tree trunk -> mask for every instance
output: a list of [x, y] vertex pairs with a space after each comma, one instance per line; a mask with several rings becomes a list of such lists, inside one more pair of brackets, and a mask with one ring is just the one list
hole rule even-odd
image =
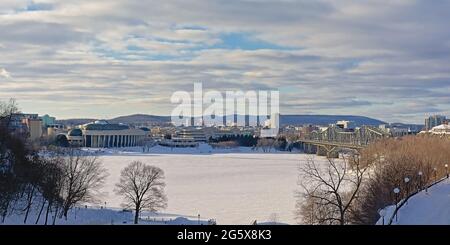
[[4, 212], [2, 214], [2, 223], [4, 223], [8, 212], [9, 204], [10, 206], [9, 201], [5, 206]]
[[54, 214], [52, 225], [55, 225], [57, 216], [58, 216], [59, 206], [58, 204], [55, 212], [55, 216]]
[[48, 217], [50, 210], [50, 208], [52, 204], [50, 201], [47, 206], [46, 215], [45, 221], [44, 225], [47, 225], [48, 221]]
[[6, 216], [7, 212], [8, 211], [4, 211], [2, 215], [2, 223], [6, 222], [5, 221]]
[[24, 224], [26, 224], [29, 213], [31, 206], [32, 205], [28, 205], [26, 211], [24, 219]]
[[40, 211], [36, 220], [35, 224], [38, 224], [39, 221], [45, 205], [46, 201], [44, 200], [42, 203], [42, 205], [40, 209]]
[[64, 211], [63, 217], [64, 215], [64, 217], [67, 222], [68, 212], [70, 210], [66, 209]]
[[65, 220], [67, 220], [69, 210], [71, 209], [71, 205], [68, 204], [68, 202], [65, 202], [62, 208], [63, 208], [63, 211], [60, 217], [61, 219], [64, 215]]
[[34, 186], [33, 188], [29, 194], [27, 201], [28, 201], [27, 204], [26, 212], [24, 220], [24, 224], [26, 224], [28, 217], [30, 209], [31, 209], [33, 197], [34, 195]]
[[138, 224], [139, 216], [139, 208], [138, 205], [135, 209], [135, 213], [134, 224]]

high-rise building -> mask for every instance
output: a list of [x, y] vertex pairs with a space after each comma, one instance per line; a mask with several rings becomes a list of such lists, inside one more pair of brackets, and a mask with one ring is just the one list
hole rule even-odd
[[23, 123], [27, 126], [28, 130], [28, 133], [30, 140], [34, 141], [42, 137], [42, 132], [43, 134], [42, 127], [42, 123], [41, 119], [25, 118], [27, 119], [23, 119]]
[[441, 115], [433, 115], [426, 119], [425, 120], [425, 129], [426, 131], [430, 130], [434, 127], [444, 124], [445, 124], [446, 120], [446, 117]]

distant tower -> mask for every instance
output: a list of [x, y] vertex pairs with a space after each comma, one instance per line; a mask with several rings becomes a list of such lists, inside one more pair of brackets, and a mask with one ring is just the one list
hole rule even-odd
[[441, 115], [433, 115], [426, 119], [425, 120], [425, 130], [430, 130], [434, 127], [444, 124], [445, 124], [446, 120], [446, 117]]

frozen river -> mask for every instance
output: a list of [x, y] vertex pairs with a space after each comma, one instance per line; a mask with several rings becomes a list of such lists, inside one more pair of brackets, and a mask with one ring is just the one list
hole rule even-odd
[[200, 214], [202, 219], [215, 218], [219, 224], [249, 224], [253, 221], [275, 221], [291, 224], [296, 224], [294, 213], [296, 200], [295, 191], [299, 189], [298, 184], [298, 166], [306, 160], [306, 155], [291, 153], [246, 153], [182, 154], [150, 153], [143, 154], [137, 153], [117, 153], [101, 156], [100, 158], [110, 174], [106, 185], [103, 189], [104, 195], [101, 199], [111, 207], [120, 207], [121, 197], [114, 195], [114, 184], [118, 182], [121, 170], [132, 161], [138, 160], [148, 164], [160, 167], [164, 170], [166, 178], [166, 193], [168, 197], [168, 208], [161, 212], [168, 213], [195, 216]]

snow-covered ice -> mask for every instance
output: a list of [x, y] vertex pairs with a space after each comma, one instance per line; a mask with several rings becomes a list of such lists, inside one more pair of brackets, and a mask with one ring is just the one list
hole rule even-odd
[[[114, 193], [115, 185], [120, 177], [120, 171], [129, 163], [136, 160], [162, 168], [165, 172], [166, 180], [166, 193], [168, 197], [168, 208], [162, 212], [181, 214], [194, 217], [200, 214], [203, 219], [216, 219], [218, 224], [251, 224], [255, 219], [259, 222], [270, 221], [292, 224], [296, 224], [294, 215], [296, 198], [295, 191], [299, 189], [298, 184], [298, 166], [305, 161], [307, 155], [297, 153], [277, 152], [269, 153], [255, 152], [249, 148], [227, 149], [218, 150], [202, 144], [198, 149], [172, 149], [158, 146], [151, 148], [150, 152], [142, 153], [142, 149], [137, 148], [126, 150], [104, 150], [99, 157], [109, 172], [109, 176], [101, 197], [102, 203], [109, 207], [120, 207], [122, 199]], [[271, 220], [274, 216], [277, 220]]]
[[[168, 197], [168, 208], [157, 213], [142, 213], [140, 224], [167, 224], [171, 225], [190, 224], [198, 224], [199, 214], [201, 224], [208, 224], [208, 220], [214, 219], [219, 224], [251, 224], [256, 220], [258, 224], [296, 224], [295, 216], [296, 192], [302, 189], [298, 186], [299, 166], [312, 156], [294, 152], [274, 152], [264, 153], [260, 150], [255, 150], [243, 147], [230, 149], [212, 149], [209, 145], [203, 144], [196, 148], [171, 148], [156, 146], [143, 152], [144, 148], [98, 149], [83, 149], [97, 155], [104, 165], [109, 174], [99, 196], [97, 203], [88, 203], [88, 208], [80, 206], [70, 211], [67, 221], [63, 219], [57, 219], [55, 224], [132, 224], [133, 214], [129, 212], [122, 212], [121, 206], [122, 198], [114, 193], [115, 185], [119, 180], [121, 170], [133, 161], [141, 161], [147, 164], [158, 166], [164, 170], [166, 178], [166, 193]], [[23, 215], [13, 215], [6, 218], [6, 224], [23, 224]], [[28, 223], [33, 224], [37, 216], [37, 211], [31, 213]], [[316, 157], [319, 162], [326, 162], [326, 158]], [[41, 217], [40, 224], [45, 221]], [[53, 223], [51, 218], [49, 224]]]

